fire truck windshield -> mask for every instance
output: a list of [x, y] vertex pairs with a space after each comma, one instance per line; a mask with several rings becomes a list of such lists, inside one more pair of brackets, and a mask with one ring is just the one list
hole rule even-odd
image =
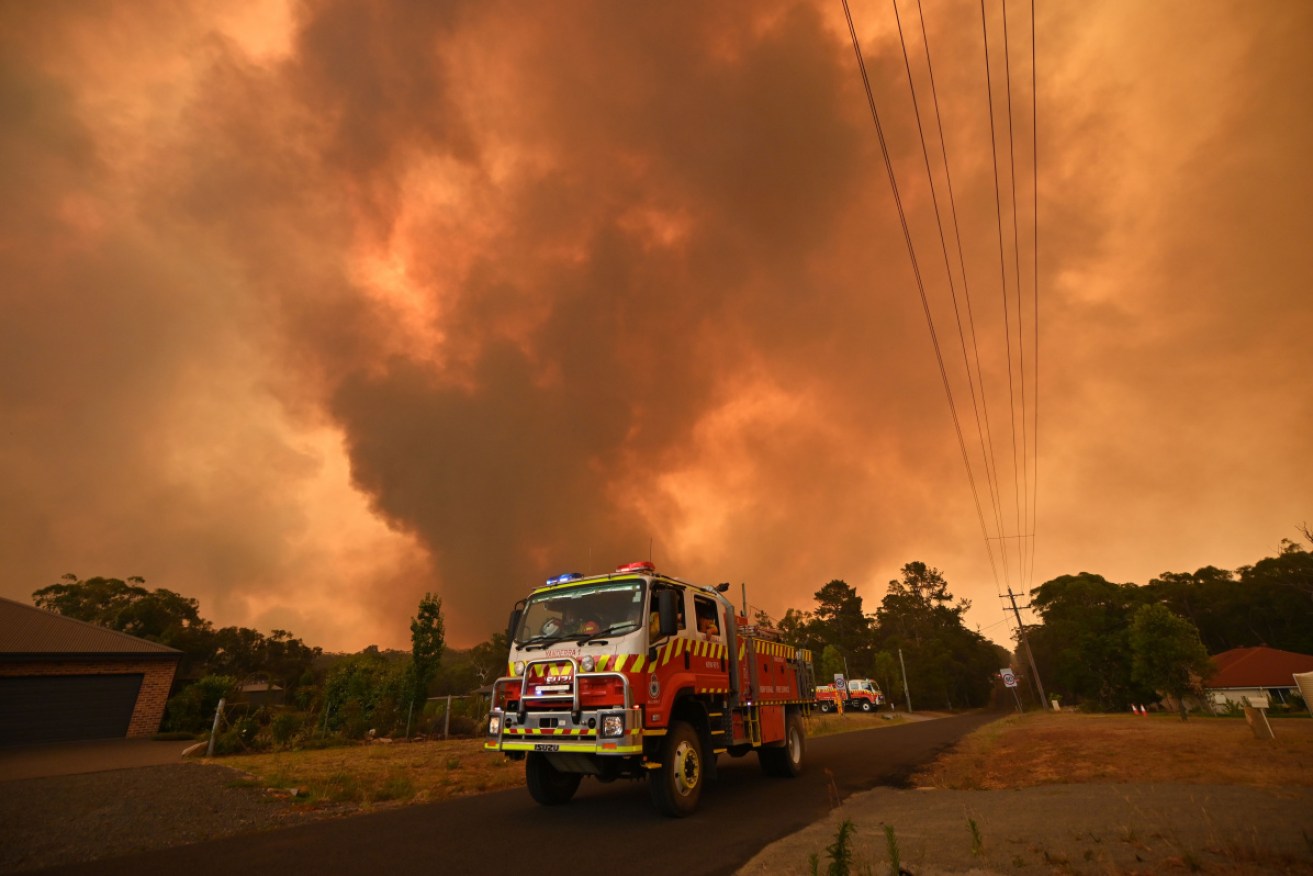
[[530, 597], [515, 635], [514, 643], [521, 646], [545, 645], [570, 638], [582, 642], [599, 639], [609, 635], [623, 635], [642, 628], [643, 580], [629, 579], [583, 584], [579, 586], [554, 588]]

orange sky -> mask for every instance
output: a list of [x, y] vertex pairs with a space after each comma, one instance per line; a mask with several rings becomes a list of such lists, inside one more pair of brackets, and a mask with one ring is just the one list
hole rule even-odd
[[[1008, 158], [1006, 92], [994, 90], [1003, 208], [996, 213], [980, 4], [955, 0], [923, 3], [963, 245], [966, 285], [949, 237], [955, 292], [970, 292], [999, 490], [991, 500], [892, 5], [851, 3], [990, 534], [1010, 546], [1034, 527], [1033, 551], [988, 554], [840, 3], [659, 3], [109, 3], [0, 1], [0, 273], [0, 594], [22, 600], [64, 574], [130, 576], [195, 597], [214, 623], [288, 629], [324, 648], [408, 647], [408, 619], [426, 589], [443, 597], [451, 645], [470, 646], [501, 626], [512, 603], [547, 575], [644, 559], [690, 580], [747, 582], [750, 602], [778, 616], [836, 577], [855, 585], [873, 611], [901, 564], [919, 559], [943, 570], [954, 593], [975, 600], [968, 620], [1001, 644], [1009, 634], [996, 594], [1084, 570], [1142, 584], [1159, 573], [1255, 562], [1313, 518], [1313, 213], [1312, 6], [1302, 0], [1038, 4], [1039, 350], [1034, 349], [1029, 4], [1009, 4], [1015, 157]], [[938, 145], [915, 3], [899, 3], [930, 143]], [[990, 59], [1003, 76], [1002, 11], [987, 0]], [[1003, 303], [1009, 306], [1015, 418], [1010, 408]], [[1012, 241], [1010, 163], [1016, 162], [1019, 242]]]

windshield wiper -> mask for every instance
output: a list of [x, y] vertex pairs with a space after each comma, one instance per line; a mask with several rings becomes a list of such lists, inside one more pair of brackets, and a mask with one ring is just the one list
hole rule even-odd
[[613, 625], [596, 633], [579, 638], [576, 643], [583, 644], [596, 641], [605, 636], [636, 629], [641, 625], [637, 622], [633, 621], [625, 621]]
[[548, 645], [554, 643], [563, 639], [565, 637], [558, 635], [538, 635], [517, 644], [524, 650], [533, 650], [537, 648], [544, 648]]

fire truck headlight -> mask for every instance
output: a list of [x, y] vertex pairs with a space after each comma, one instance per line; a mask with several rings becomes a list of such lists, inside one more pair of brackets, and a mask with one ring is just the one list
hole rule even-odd
[[515, 676], [522, 676], [524, 671], [525, 665], [523, 661], [515, 661], [513, 665], [513, 672]]
[[595, 669], [596, 663], [595, 658], [590, 655], [583, 657], [580, 664], [583, 672], [591, 672]]
[[493, 715], [490, 719], [489, 728], [489, 735], [495, 736], [499, 734], [501, 722], [501, 716], [497, 715]]
[[606, 737], [621, 737], [624, 733], [625, 727], [624, 716], [616, 714], [603, 715], [601, 729], [601, 736]]

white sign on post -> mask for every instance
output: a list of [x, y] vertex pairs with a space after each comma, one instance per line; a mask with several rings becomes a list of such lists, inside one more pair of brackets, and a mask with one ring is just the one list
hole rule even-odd
[[1013, 688], [1017, 687], [1017, 681], [1013, 671], [1009, 668], [1003, 668], [1001, 671], [1001, 676], [1006, 687]]

